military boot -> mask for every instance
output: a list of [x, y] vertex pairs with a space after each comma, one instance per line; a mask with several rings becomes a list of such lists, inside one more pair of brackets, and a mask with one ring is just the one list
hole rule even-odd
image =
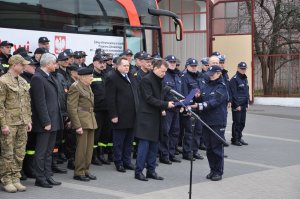
[[13, 185], [18, 191], [22, 192], [26, 191], [26, 186], [23, 185], [19, 182], [15, 183]]
[[13, 193], [17, 192], [17, 188], [12, 184], [6, 184], [8, 185], [3, 186], [4, 191], [8, 192], [9, 193]]

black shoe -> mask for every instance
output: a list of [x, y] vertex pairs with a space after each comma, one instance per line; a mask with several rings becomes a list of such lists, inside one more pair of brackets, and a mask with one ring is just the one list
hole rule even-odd
[[47, 182], [51, 185], [57, 186], [55, 185], [60, 185], [63, 183], [55, 181], [52, 177], [49, 177], [47, 180]]
[[206, 179], [211, 179], [214, 174], [215, 173], [211, 172], [206, 176]]
[[183, 159], [191, 161], [191, 160], [194, 161], [195, 161], [195, 158], [191, 155], [183, 155], [182, 159], [183, 157]]
[[157, 180], [164, 180], [164, 178], [160, 176], [157, 176], [159, 175], [155, 172], [151, 173], [147, 173], [146, 175], [146, 178], [149, 178]]
[[239, 142], [243, 145], [247, 145], [249, 144], [242, 139], [240, 139]]
[[228, 155], [224, 154], [224, 158], [228, 158]]
[[103, 164], [110, 165], [110, 161], [106, 160], [104, 156], [105, 155], [102, 155], [98, 156], [98, 158], [102, 163]]
[[176, 147], [176, 150], [175, 151], [179, 153], [176, 155], [180, 154], [184, 153], [183, 152], [182, 148]]
[[199, 147], [200, 150], [206, 150], [206, 146], [203, 144], [205, 143], [201, 143]]
[[97, 177], [91, 174], [86, 174], [85, 176], [91, 180], [96, 180], [97, 178]]
[[101, 166], [102, 166], [102, 163], [95, 155], [92, 159], [91, 163], [94, 165]]
[[23, 170], [22, 169], [20, 173], [21, 175], [21, 176], [20, 180], [24, 181], [27, 180], [27, 176], [25, 174]]
[[56, 165], [52, 165], [52, 169], [53, 173], [57, 173], [66, 174], [67, 172], [67, 170], [59, 167]]
[[87, 177], [85, 176], [74, 176], [73, 179], [76, 180], [83, 181], [87, 182], [91, 180]]
[[122, 172], [125, 173], [126, 172], [125, 168], [121, 165], [116, 165], [116, 169], [118, 172]]
[[243, 144], [238, 141], [232, 141], [231, 144], [237, 146], [243, 146], [241, 145]]
[[134, 165], [130, 163], [131, 164], [127, 165], [125, 163], [124, 168], [130, 170], [135, 170], [135, 166]]
[[173, 163], [168, 159], [166, 158], [160, 158], [159, 161], [164, 164], [169, 164], [169, 165]]
[[212, 181], [217, 181], [222, 180], [222, 176], [217, 174], [214, 174], [211, 178]]
[[194, 156], [193, 157], [196, 159], [198, 159], [203, 160], [204, 158], [201, 154], [197, 153], [192, 155]]
[[46, 181], [37, 181], [36, 179], [35, 184], [35, 186], [37, 186], [45, 188], [52, 188], [53, 186]]
[[141, 181], [148, 181], [148, 180], [144, 175], [143, 173], [138, 173], [140, 174], [135, 174], [135, 179], [137, 179]]
[[71, 170], [74, 170], [75, 169], [74, 160], [73, 159], [69, 159], [68, 161], [67, 168]]
[[175, 157], [171, 157], [170, 160], [172, 162], [180, 163], [181, 161], [179, 158]]

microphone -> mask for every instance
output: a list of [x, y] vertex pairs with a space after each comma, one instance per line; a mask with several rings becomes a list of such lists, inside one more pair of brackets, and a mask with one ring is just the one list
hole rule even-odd
[[165, 86], [164, 90], [168, 93], [170, 93], [176, 96], [177, 97], [179, 97], [183, 99], [185, 98], [183, 95], [174, 90], [170, 87], [169, 86]]

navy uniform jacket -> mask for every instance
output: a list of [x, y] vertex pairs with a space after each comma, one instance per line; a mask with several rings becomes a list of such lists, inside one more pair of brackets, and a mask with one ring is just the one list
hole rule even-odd
[[190, 72], [187, 70], [182, 78], [182, 93], [185, 97], [192, 91], [190, 90], [196, 89], [196, 88], [200, 90], [200, 87], [201, 89], [203, 83], [204, 77], [203, 73], [202, 73], [198, 71], [195, 73]]
[[[179, 70], [170, 70], [168, 69], [165, 75], [163, 80], [164, 86], [167, 86], [176, 91], [180, 93], [182, 93], [182, 83], [181, 78], [179, 74]], [[169, 101], [176, 101], [173, 96], [168, 93], [166, 93], [165, 92], [164, 97], [165, 95], [164, 100]]]
[[224, 69], [222, 71], [222, 76], [224, 83], [225, 83], [228, 94], [228, 102], [231, 102], [232, 98], [231, 100], [232, 96], [231, 98], [231, 93], [229, 84], [230, 80], [228, 75], [228, 71]]
[[247, 76], [239, 73], [238, 71], [232, 78], [230, 81], [230, 87], [232, 95], [232, 108], [234, 109], [238, 107], [239, 106], [241, 106], [242, 110], [246, 110], [247, 106], [248, 108], [249, 100], [249, 87], [248, 83]]
[[204, 83], [201, 90], [201, 94], [200, 101], [203, 103], [207, 103], [207, 106], [200, 112], [202, 120], [209, 125], [227, 126], [226, 125], [227, 121], [227, 105], [228, 95], [227, 91], [226, 86], [221, 76], [219, 79], [212, 81], [208, 79], [205, 79]]

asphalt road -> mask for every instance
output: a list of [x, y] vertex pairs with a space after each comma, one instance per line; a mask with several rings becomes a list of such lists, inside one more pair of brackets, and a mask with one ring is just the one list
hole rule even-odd
[[[272, 106], [260, 106], [256, 105], [250, 107], [247, 117], [247, 123], [244, 132], [244, 138], [250, 145], [240, 147], [231, 145], [225, 149], [225, 154], [229, 155], [225, 160], [225, 164], [223, 180], [218, 182], [209, 181], [205, 177], [209, 170], [207, 159], [195, 161], [193, 165], [193, 175], [192, 198], [200, 199], [238, 198], [236, 199], [269, 198], [300, 199], [300, 108], [295, 108]], [[156, 171], [166, 179], [162, 181], [149, 180], [148, 182], [143, 182], [135, 180], [133, 171], [128, 171], [125, 173], [118, 173], [113, 166], [92, 166], [91, 170], [98, 178], [98, 180], [86, 183], [72, 180], [73, 173], [70, 169], [67, 174], [56, 174], [53, 178], [63, 182], [62, 186], [55, 187], [51, 189], [47, 189], [39, 188], [34, 186], [34, 180], [30, 179], [24, 182], [27, 187], [27, 191], [22, 193], [15, 193], [11, 194], [0, 191], [0, 199], [60, 199], [64, 198], [81, 199], [117, 199], [121, 198], [132, 199], [150, 198], [157, 199], [189, 198], [189, 186], [190, 162], [184, 160], [180, 163], [175, 163], [168, 165], [159, 164]], [[228, 121], [228, 125], [226, 131], [226, 139], [230, 141], [231, 121], [231, 113], [229, 110]], [[200, 152], [205, 155], [204, 151]]]

